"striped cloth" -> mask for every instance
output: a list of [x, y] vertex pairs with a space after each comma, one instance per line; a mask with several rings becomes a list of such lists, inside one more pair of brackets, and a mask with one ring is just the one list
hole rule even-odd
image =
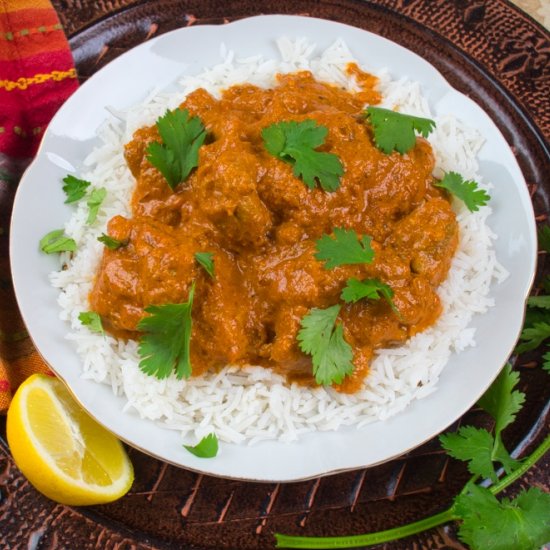
[[55, 11], [48, 0], [0, 0], [0, 413], [6, 412], [13, 393], [21, 382], [33, 372], [48, 372], [48, 368], [35, 350], [22, 322], [15, 301], [10, 273], [8, 255], [9, 223], [15, 190], [20, 176], [36, 151], [42, 135], [49, 121], [60, 106], [78, 86], [72, 55]]

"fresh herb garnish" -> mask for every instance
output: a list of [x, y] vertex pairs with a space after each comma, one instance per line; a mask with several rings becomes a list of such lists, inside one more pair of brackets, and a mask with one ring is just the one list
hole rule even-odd
[[335, 325], [340, 309], [339, 304], [325, 309], [312, 308], [301, 320], [301, 328], [297, 337], [300, 349], [305, 353], [312, 356], [313, 372], [317, 383], [325, 385], [336, 383], [341, 383], [344, 377], [354, 371], [352, 362], [353, 354], [351, 346], [344, 340], [342, 323]]
[[374, 139], [377, 147], [387, 154], [395, 150], [402, 154], [407, 152], [414, 147], [416, 140], [415, 131], [419, 133], [426, 139], [435, 127], [435, 123], [433, 120], [400, 113], [384, 108], [369, 106], [366, 111], [367, 117], [372, 125], [374, 132]]
[[189, 294], [188, 301], [180, 304], [169, 304], [148, 306], [145, 310], [149, 315], [140, 321], [137, 328], [145, 333], [140, 339], [138, 351], [141, 358], [139, 365], [140, 369], [147, 374], [155, 376], [160, 379], [166, 378], [175, 370], [177, 378], [188, 378], [191, 374], [190, 351], [190, 343], [192, 324], [191, 316], [195, 285], [193, 282]]
[[346, 285], [342, 291], [341, 298], [347, 303], [354, 302], [354, 303], [364, 298], [368, 299], [377, 300], [383, 297], [393, 310], [397, 313], [397, 309], [393, 301], [394, 292], [390, 286], [377, 279], [367, 279], [362, 281], [352, 278], [347, 280]]
[[550, 324], [546, 322], [536, 322], [530, 327], [524, 328], [520, 336], [521, 343], [516, 347], [516, 351], [518, 354], [535, 349], [541, 345], [546, 339], [550, 338]]
[[88, 216], [86, 222], [88, 224], [93, 224], [96, 220], [99, 209], [102, 203], [106, 196], [107, 192], [105, 188], [99, 188], [92, 190], [88, 197], [87, 201], [87, 205], [89, 209]]
[[489, 490], [471, 483], [456, 499], [454, 506], [455, 511], [462, 521], [458, 533], [460, 540], [474, 549], [487, 550], [518, 550], [541, 549], [550, 539], [550, 495], [536, 488], [521, 491], [515, 499], [504, 498], [499, 502]]
[[49, 254], [67, 251], [73, 252], [76, 251], [76, 243], [73, 239], [66, 236], [63, 229], [54, 230], [45, 235], [39, 242], [39, 246], [42, 251]]
[[174, 189], [178, 184], [186, 180], [193, 168], [198, 167], [198, 152], [206, 137], [206, 130], [200, 118], [196, 116], [191, 117], [187, 109], [177, 109], [167, 112], [157, 120], [156, 125], [163, 143], [153, 142], [148, 145], [147, 152], [147, 159], [162, 173], [170, 187]]
[[122, 240], [118, 240], [104, 233], [96, 239], [102, 243], [108, 248], [112, 250], [116, 250], [122, 247], [127, 245], [129, 241], [128, 239]]
[[462, 201], [471, 212], [479, 211], [479, 207], [486, 205], [490, 197], [486, 191], [478, 188], [477, 182], [470, 180], [465, 181], [461, 175], [455, 172], [448, 172], [441, 181], [435, 183], [434, 185], [445, 189]]
[[62, 180], [65, 184], [62, 188], [68, 198], [65, 201], [66, 204], [75, 202], [79, 200], [85, 196], [87, 189], [91, 184], [90, 182], [76, 177], [72, 175], [68, 175]]
[[550, 254], [550, 227], [547, 225], [543, 225], [538, 231], [538, 238], [539, 248]]
[[212, 458], [216, 456], [218, 452], [219, 445], [217, 436], [213, 433], [212, 433], [200, 439], [202, 440], [196, 445], [194, 446], [183, 445], [189, 452], [196, 456], [200, 458]]
[[101, 317], [96, 312], [90, 311], [85, 312], [81, 312], [78, 317], [82, 325], [88, 327], [90, 331], [99, 333], [104, 334], [104, 330], [102, 324]]
[[371, 263], [374, 258], [374, 252], [371, 246], [371, 237], [366, 235], [360, 238], [354, 230], [350, 230], [339, 228], [333, 228], [334, 238], [325, 234], [316, 243], [317, 252], [314, 257], [321, 261], [325, 261], [325, 268], [328, 269], [347, 264], [354, 264]]
[[533, 296], [528, 298], [527, 305], [531, 307], [535, 307], [545, 309], [550, 309], [550, 295], [540, 295], [538, 296]]
[[[494, 497], [519, 478], [550, 449], [550, 435], [526, 458], [521, 462], [511, 458], [513, 468], [508, 464], [507, 475], [498, 480], [493, 462], [503, 463], [502, 456], [510, 456], [501, 441], [500, 432], [513, 421], [524, 400], [523, 394], [515, 389], [518, 379], [517, 375], [508, 364], [479, 403], [496, 419], [494, 436], [487, 431], [468, 426], [461, 428], [457, 434], [447, 434], [440, 437], [444, 446], [452, 456], [468, 462], [468, 468], [474, 475], [458, 495], [449, 509], [430, 517], [405, 525], [374, 533], [339, 537], [307, 537], [276, 534], [277, 547], [296, 548], [326, 549], [363, 547], [401, 539], [453, 521], [459, 521], [459, 538], [474, 550], [537, 550], [550, 540], [550, 495], [535, 488], [523, 490], [512, 500], [505, 498], [499, 501]], [[491, 479], [494, 483], [486, 488], [474, 483], [482, 476]], [[500, 449], [494, 457], [495, 443]]]
[[205, 270], [211, 278], [214, 278], [215, 276], [214, 259], [213, 261], [214, 254], [210, 252], [197, 252], [194, 256], [196, 260]]
[[331, 153], [315, 151], [315, 148], [321, 146], [324, 142], [328, 131], [326, 127], [319, 125], [313, 120], [305, 120], [301, 122], [287, 121], [273, 124], [263, 129], [262, 134], [265, 147], [270, 154], [292, 165], [294, 175], [301, 178], [309, 188], [313, 189], [318, 181], [323, 190], [332, 192], [338, 189], [340, 185], [340, 178], [344, 172], [342, 164], [337, 155]]

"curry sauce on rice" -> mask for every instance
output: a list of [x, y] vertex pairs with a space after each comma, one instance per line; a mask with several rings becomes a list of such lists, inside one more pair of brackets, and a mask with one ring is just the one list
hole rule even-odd
[[[221, 64], [181, 79], [179, 92], [152, 93], [148, 99], [107, 121], [99, 133], [100, 145], [86, 158], [88, 195], [103, 196], [91, 219], [87, 200], [80, 200], [64, 232], [77, 243], [76, 253], [64, 256], [65, 268], [52, 274], [52, 284], [60, 289], [61, 318], [71, 325], [69, 336], [82, 360], [83, 376], [109, 385], [128, 400], [124, 407], [193, 439], [214, 431], [221, 441], [254, 443], [272, 439], [294, 441], [306, 432], [367, 424], [396, 414], [414, 400], [435, 392], [437, 381], [451, 354], [475, 343], [471, 318], [494, 304], [489, 292], [492, 281], [507, 276], [494, 257], [493, 234], [485, 222], [492, 209], [476, 199], [475, 184], [465, 178], [478, 178], [476, 157], [484, 137], [452, 115], [433, 116], [417, 83], [363, 72], [341, 39], [317, 56], [308, 41], [279, 39], [280, 59], [237, 59], [229, 52]], [[378, 128], [389, 125], [393, 129], [383, 137]], [[186, 154], [175, 154], [184, 143]]]
[[[208, 136], [198, 151], [198, 165], [184, 181], [171, 188], [163, 174], [150, 162], [149, 143], [162, 141], [157, 126], [140, 128], [125, 147], [125, 158], [137, 183], [131, 200], [132, 217], [115, 216], [108, 222], [108, 236], [126, 244], [114, 250], [105, 248], [90, 298], [91, 309], [100, 315], [105, 327], [115, 336], [139, 339], [139, 324], [148, 306], [185, 302], [195, 282], [190, 355], [193, 376], [230, 365], [262, 365], [286, 376], [288, 380], [315, 385], [311, 357], [300, 349], [298, 336], [304, 317], [314, 308], [325, 309], [341, 302], [340, 296], [349, 279], [377, 281], [391, 289], [392, 300], [365, 298], [341, 304], [336, 323], [342, 325], [344, 340], [352, 347], [352, 371], [333, 383], [344, 392], [357, 392], [367, 373], [375, 349], [398, 344], [435, 323], [442, 309], [436, 289], [447, 275], [458, 241], [458, 224], [446, 192], [434, 186], [434, 156], [430, 144], [421, 137], [406, 154], [382, 152], [376, 145], [364, 114], [365, 102], [378, 103], [379, 95], [373, 88], [377, 80], [352, 65], [348, 68], [365, 87], [355, 93], [318, 81], [307, 71], [277, 76], [277, 86], [266, 89], [250, 85], [231, 86], [217, 99], [201, 88], [188, 95], [180, 108], [201, 121]], [[309, 188], [293, 171], [293, 166], [266, 150], [264, 130], [279, 122], [312, 121], [327, 132], [319, 151], [337, 156], [342, 166], [337, 189]], [[332, 236], [337, 229], [369, 237], [374, 259], [368, 262], [338, 265], [332, 268], [319, 258], [318, 240]], [[195, 253], [210, 252], [214, 268], [213, 277], [196, 260]]]

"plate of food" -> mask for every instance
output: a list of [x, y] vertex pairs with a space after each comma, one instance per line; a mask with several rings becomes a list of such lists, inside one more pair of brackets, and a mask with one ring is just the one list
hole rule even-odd
[[[124, 54], [99, 71], [70, 98], [49, 125], [38, 154], [19, 185], [12, 218], [10, 255], [17, 299], [30, 334], [42, 356], [89, 413], [128, 444], [176, 465], [229, 478], [266, 481], [291, 481], [377, 464], [406, 452], [442, 431], [474, 404], [502, 368], [519, 335], [536, 264], [536, 231], [531, 201], [519, 166], [501, 133], [480, 106], [452, 88], [434, 67], [407, 49], [372, 33], [334, 22], [295, 16], [259, 16], [224, 25], [185, 28], [160, 36]], [[206, 459], [185, 449], [214, 439], [220, 443], [217, 456]]]

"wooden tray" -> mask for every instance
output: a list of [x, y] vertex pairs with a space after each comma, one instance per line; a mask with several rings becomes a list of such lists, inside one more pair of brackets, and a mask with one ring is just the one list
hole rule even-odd
[[[436, 439], [402, 457], [377, 467], [291, 484], [246, 483], [219, 479], [172, 467], [130, 448], [130, 455], [136, 469], [136, 480], [129, 494], [114, 504], [85, 508], [73, 508], [53, 503], [36, 492], [15, 467], [4, 442], [0, 438], [0, 548], [107, 548], [212, 549], [231, 548], [266, 549], [274, 546], [273, 533], [332, 536], [357, 534], [394, 527], [446, 509], [469, 476], [462, 463], [447, 459]], [[474, 1], [389, 0], [369, 1], [345, 0], [262, 1], [166, 0], [148, 1], [128, 0], [53, 0], [72, 46], [80, 77], [83, 81], [108, 61], [153, 36], [185, 25], [220, 24], [263, 12], [309, 15], [343, 22], [386, 36], [423, 56], [443, 73], [453, 86], [472, 97], [491, 115], [515, 152], [532, 194], [538, 221], [545, 221], [549, 210], [549, 169], [550, 103], [548, 99], [550, 68], [550, 37], [548, 32], [511, 4], [503, 0]], [[508, 446], [524, 453], [533, 448], [549, 429], [550, 378], [537, 366], [538, 356], [518, 360], [522, 389], [527, 395], [527, 404], [505, 435]], [[459, 548], [453, 528], [443, 528], [383, 546], [388, 549], [411, 548]], [[508, 490], [513, 495], [521, 486], [534, 485], [549, 489], [550, 458], [546, 458]], [[487, 415], [473, 408], [457, 424], [487, 425]], [[538, 277], [550, 272], [545, 256], [540, 256]]]

